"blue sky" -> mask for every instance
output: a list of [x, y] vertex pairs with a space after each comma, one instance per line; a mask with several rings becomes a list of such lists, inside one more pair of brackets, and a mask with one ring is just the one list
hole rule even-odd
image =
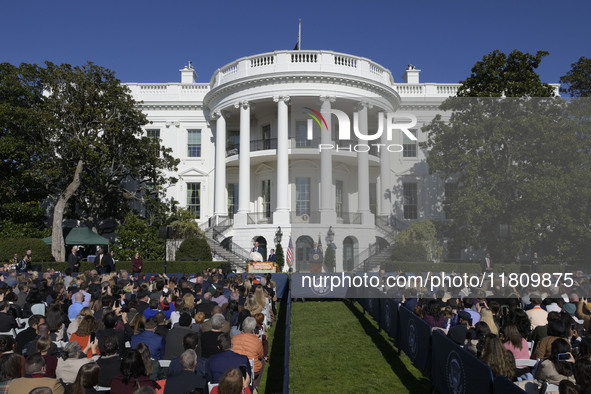
[[282, 49], [292, 49], [297, 39], [298, 18], [302, 18], [302, 49], [325, 49], [367, 57], [390, 69], [396, 81], [400, 81], [406, 65], [410, 62], [422, 70], [421, 82], [457, 82], [467, 77], [473, 64], [495, 48], [508, 52], [514, 49], [530, 52], [545, 50], [550, 52], [538, 70], [545, 82], [556, 82], [580, 56], [591, 57], [591, 3], [586, 1], [466, 1], [307, 1], [205, 1], [105, 0], [97, 1], [75, 0], [2, 1], [0, 8], [0, 61], [17, 64], [22, 62], [39, 63], [48, 60], [58, 63], [81, 64], [89, 60], [113, 70], [123, 82], [180, 82], [179, 71], [190, 59], [196, 68], [199, 82], [208, 82], [216, 69], [240, 57]]

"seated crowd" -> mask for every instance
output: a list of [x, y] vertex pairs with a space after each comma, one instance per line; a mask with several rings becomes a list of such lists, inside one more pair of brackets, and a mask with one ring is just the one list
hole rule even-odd
[[574, 287], [555, 287], [491, 289], [464, 289], [455, 296], [442, 288], [430, 297], [420, 297], [420, 289], [408, 289], [404, 294], [389, 294], [401, 301], [402, 305], [417, 314], [435, 330], [442, 330], [449, 338], [485, 363], [490, 367], [494, 377], [502, 375], [523, 388], [532, 383], [538, 388], [545, 383], [558, 386], [561, 393], [591, 393], [591, 332], [591, 303], [581, 296], [591, 291], [591, 283], [585, 278], [579, 278]]
[[251, 393], [258, 385], [268, 357], [267, 331], [275, 318], [276, 286], [270, 273], [258, 279], [254, 275], [225, 277], [220, 269], [212, 269], [193, 275], [169, 276], [162, 274], [147, 278], [144, 274], [130, 275], [125, 271], [100, 275], [95, 270], [74, 275], [69, 269], [63, 274], [48, 271], [40, 276], [35, 272], [21, 274], [11, 271], [0, 274], [0, 393], [28, 393], [38, 389], [45, 392], [78, 394], [110, 391], [114, 394], [141, 393], [209, 393], [209, 385], [219, 384], [211, 392], [228, 393]]

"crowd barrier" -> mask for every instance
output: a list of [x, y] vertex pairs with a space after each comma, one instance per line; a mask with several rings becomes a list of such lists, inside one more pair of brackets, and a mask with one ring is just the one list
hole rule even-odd
[[502, 376], [493, 380], [491, 368], [451, 340], [441, 331], [432, 329], [426, 322], [409, 310], [394, 300], [380, 297], [376, 294], [375, 298], [354, 298], [362, 307], [378, 324], [395, 342], [400, 350], [404, 351], [423, 375], [431, 380], [431, 384], [441, 394], [467, 394], [476, 392], [480, 394], [522, 394], [526, 392]]
[[284, 363], [283, 386], [283, 394], [289, 394], [289, 381], [290, 377], [289, 370], [290, 348], [290, 342], [291, 320], [291, 315], [292, 303], [291, 290], [288, 285], [287, 294], [287, 305], [285, 334]]

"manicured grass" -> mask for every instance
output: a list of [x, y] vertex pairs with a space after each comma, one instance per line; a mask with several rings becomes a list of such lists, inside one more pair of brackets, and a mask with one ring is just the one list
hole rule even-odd
[[258, 390], [259, 394], [264, 394], [281, 393], [283, 389], [284, 359], [286, 311], [287, 311], [286, 301], [277, 302], [277, 313], [276, 320], [269, 330], [267, 336], [269, 344], [268, 354], [271, 360], [265, 366]]
[[398, 354], [398, 350], [385, 332], [379, 332], [377, 325], [369, 315], [363, 313], [359, 305], [346, 300], [316, 301], [297, 302], [292, 304], [291, 348], [290, 353], [290, 392], [295, 393], [431, 393], [429, 381], [413, 365], [404, 353]]

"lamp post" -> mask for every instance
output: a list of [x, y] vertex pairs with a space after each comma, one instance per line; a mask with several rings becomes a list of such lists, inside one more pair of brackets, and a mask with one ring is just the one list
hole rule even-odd
[[334, 240], [334, 236], [335, 234], [332, 226], [330, 226], [327, 232], [326, 239], [327, 243], [330, 245], [332, 244]]
[[334, 272], [336, 264], [335, 247], [333, 242], [335, 234], [331, 225], [327, 232], [326, 238], [327, 246], [326, 256], [324, 261], [325, 265], [330, 272]]
[[281, 243], [282, 236], [283, 234], [279, 225], [278, 228], [275, 234], [275, 238], [274, 241], [276, 245]]

